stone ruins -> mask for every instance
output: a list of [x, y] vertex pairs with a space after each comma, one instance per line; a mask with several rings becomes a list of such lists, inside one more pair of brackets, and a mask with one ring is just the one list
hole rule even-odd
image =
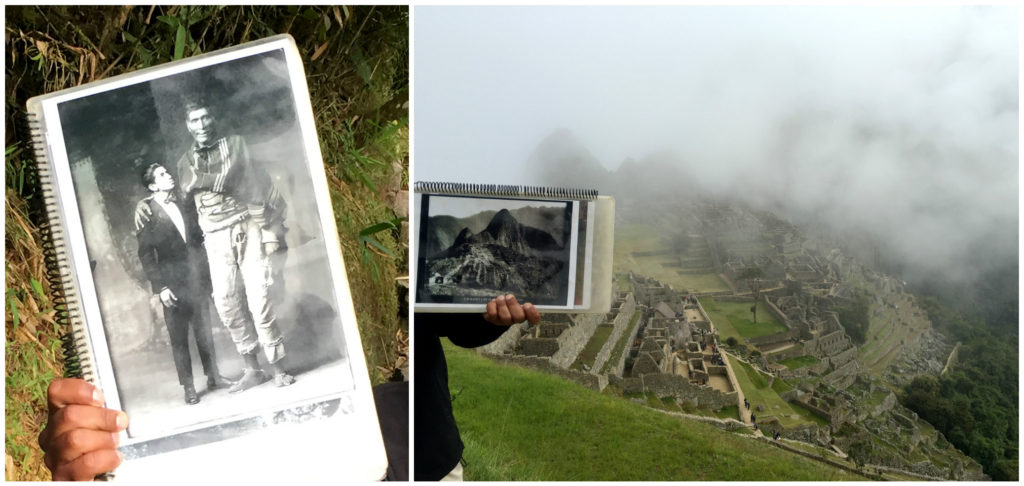
[[[708, 421], [726, 430], [753, 427], [750, 412], [757, 414], [758, 435], [811, 444], [840, 454], [858, 440], [872, 443], [867, 463], [878, 470], [895, 471], [921, 479], [985, 479], [979, 464], [948, 446], [944, 438], [912, 412], [900, 406], [892, 390], [878, 375], [898, 385], [921, 373], [939, 373], [952, 348], [933, 329], [901, 281], [872, 271], [825, 242], [807, 240], [795, 227], [767, 212], [756, 212], [725, 204], [697, 203], [685, 216], [697, 229], [671, 236], [673, 249], [633, 253], [634, 258], [656, 257], [680, 275], [717, 274], [731, 290], [720, 292], [701, 292], [679, 289], [633, 272], [617, 275], [618, 290], [611, 311], [604, 315], [545, 314], [538, 326], [518, 325], [479, 351], [495, 360], [551, 373], [599, 391], [611, 388], [624, 398]], [[753, 282], [757, 287], [757, 299], [786, 330], [744, 339], [732, 347], [721, 342], [718, 330], [700, 302], [708, 296], [722, 302], [754, 302]], [[778, 397], [820, 419], [817, 423], [792, 417], [787, 421], [757, 403], [747, 412], [743, 394], [727, 355], [747, 363], [770, 381], [783, 380], [788, 386]], [[843, 309], [866, 304], [871, 325], [863, 344], [854, 342], [840, 318]], [[742, 278], [745, 270], [755, 267], [761, 271], [757, 282]], [[733, 419], [712, 418], [735, 406]], [[811, 364], [791, 367], [794, 361]]]

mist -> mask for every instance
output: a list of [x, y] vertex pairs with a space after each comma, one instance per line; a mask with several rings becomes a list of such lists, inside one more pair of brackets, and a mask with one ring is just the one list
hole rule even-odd
[[552, 134], [566, 130], [604, 169], [614, 171], [626, 160], [641, 160], [653, 154], [677, 164], [711, 194], [741, 198], [799, 221], [819, 220], [851, 232], [863, 232], [885, 242], [892, 253], [914, 267], [966, 281], [993, 267], [1018, 264], [1018, 16], [1016, 8], [966, 7], [803, 7], [416, 7], [414, 21], [414, 179], [531, 184], [550, 184], [526, 163], [540, 143]]

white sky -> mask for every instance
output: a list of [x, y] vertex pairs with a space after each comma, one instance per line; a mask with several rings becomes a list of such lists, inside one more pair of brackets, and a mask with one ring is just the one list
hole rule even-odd
[[782, 187], [790, 202], [854, 224], [874, 225], [912, 243], [922, 258], [954, 258], [946, 247], [967, 248], [974, 239], [998, 240], [1007, 251], [1017, 252], [1018, 198], [1018, 13], [1016, 7], [416, 7], [414, 38], [414, 179], [543, 185], [522, 168], [543, 137], [566, 128], [607, 168], [614, 170], [627, 157], [639, 160], [653, 153], [671, 151], [711, 189], [759, 195], [757, 188]]

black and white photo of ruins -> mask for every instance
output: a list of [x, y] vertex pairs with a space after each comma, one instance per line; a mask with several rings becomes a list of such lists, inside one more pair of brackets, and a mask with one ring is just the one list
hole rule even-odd
[[420, 268], [421, 274], [417, 300], [422, 303], [483, 304], [498, 294], [509, 293], [539, 305], [565, 305], [569, 291], [570, 257], [575, 254], [571, 248], [572, 201], [521, 201], [450, 196], [424, 195], [420, 238], [421, 242]]

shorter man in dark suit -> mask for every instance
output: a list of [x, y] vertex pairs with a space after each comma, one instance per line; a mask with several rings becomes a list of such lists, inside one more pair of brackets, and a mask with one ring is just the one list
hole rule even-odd
[[222, 385], [216, 361], [212, 333], [209, 321], [209, 298], [211, 291], [208, 265], [203, 248], [203, 234], [199, 227], [191, 204], [178, 204], [175, 200], [175, 181], [168, 171], [160, 164], [150, 164], [143, 173], [143, 183], [153, 195], [144, 201], [152, 211], [152, 220], [137, 233], [139, 257], [153, 291], [161, 300], [179, 382], [184, 387], [185, 401], [188, 405], [199, 403], [199, 397], [194, 387], [188, 337], [190, 326], [193, 331], [209, 390]]

